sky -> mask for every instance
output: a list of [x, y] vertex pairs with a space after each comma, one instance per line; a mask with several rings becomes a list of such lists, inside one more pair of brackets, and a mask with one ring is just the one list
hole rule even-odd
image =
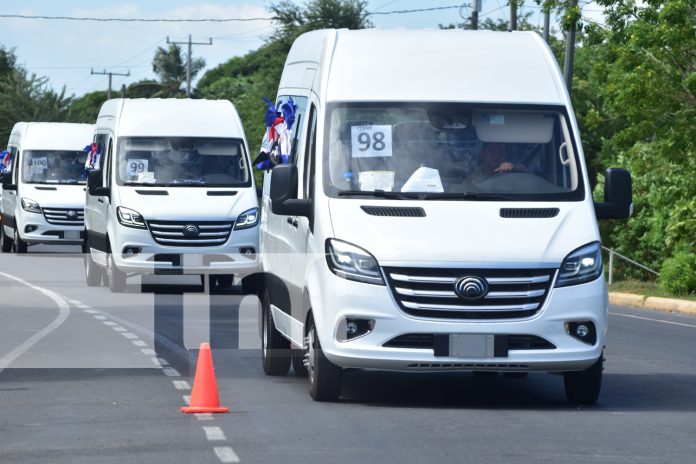
[[[19, 64], [38, 76], [47, 76], [52, 89], [59, 91], [65, 86], [66, 95], [80, 96], [86, 93], [107, 88], [108, 78], [104, 75], [91, 75], [90, 70], [123, 73], [131, 72], [129, 77], [113, 76], [113, 90], [119, 90], [122, 84], [127, 84], [147, 78], [155, 78], [151, 62], [157, 47], [166, 47], [167, 36], [171, 41], [186, 41], [190, 33], [194, 41], [205, 42], [212, 37], [214, 45], [194, 45], [192, 55], [205, 58], [207, 70], [259, 47], [274, 29], [271, 20], [216, 23], [136, 23], [0, 18], [3, 33], [0, 42], [5, 48], [14, 49]], [[209, 0], [205, 1], [185, 0], [13, 0], [0, 0], [0, 14], [127, 18], [269, 18], [268, 0]], [[370, 16], [370, 20], [379, 28], [437, 28], [439, 24], [461, 23], [460, 8], [438, 11]], [[457, 5], [457, 0], [369, 0], [367, 10], [375, 12]], [[481, 18], [508, 18], [507, 0], [483, 0]], [[522, 11], [533, 11], [531, 22], [542, 26], [543, 20], [535, 2], [527, 0], [528, 7]], [[600, 14], [590, 6], [585, 7], [587, 15]], [[302, 6], [306, 2], [301, 0], [294, 2]], [[461, 12], [468, 17], [468, 7]]]

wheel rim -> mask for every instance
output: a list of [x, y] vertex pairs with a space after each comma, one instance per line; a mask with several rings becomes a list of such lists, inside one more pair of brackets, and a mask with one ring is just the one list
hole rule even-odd
[[106, 265], [105, 270], [106, 278], [108, 283], [111, 283], [112, 270], [111, 265], [112, 267], [112, 259], [110, 254], [107, 254], [106, 259]]
[[15, 229], [13, 235], [13, 241], [12, 248], [15, 253], [18, 253], [19, 251], [18, 241], [19, 237], [17, 229]]
[[307, 355], [308, 363], [307, 367], [310, 384], [314, 384], [316, 380], [315, 365], [315, 330], [313, 324], [309, 331], [307, 345]]

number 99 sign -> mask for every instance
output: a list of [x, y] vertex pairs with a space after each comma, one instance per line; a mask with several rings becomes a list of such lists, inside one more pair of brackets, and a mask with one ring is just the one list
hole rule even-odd
[[354, 158], [369, 157], [392, 157], [392, 125], [361, 125], [359, 126], [351, 126], [351, 155]]
[[128, 159], [127, 162], [127, 175], [131, 176], [135, 176], [141, 173], [148, 171], [148, 160], [138, 159]]

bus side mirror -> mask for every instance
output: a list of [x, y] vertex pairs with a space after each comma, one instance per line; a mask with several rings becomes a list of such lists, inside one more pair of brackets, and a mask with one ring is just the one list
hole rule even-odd
[[14, 191], [18, 190], [16, 185], [11, 183], [12, 181], [12, 177], [11, 173], [3, 173], [2, 176], [2, 184], [3, 190], [10, 191]]
[[604, 202], [595, 202], [594, 205], [597, 219], [627, 219], [633, 214], [632, 191], [632, 182], [630, 173], [626, 170], [621, 168], [608, 168], [605, 173]]
[[110, 196], [110, 190], [102, 186], [102, 172], [99, 170], [89, 170], [88, 173], [87, 183], [88, 191], [89, 195], [94, 196]]
[[311, 217], [311, 200], [305, 200], [297, 199], [298, 185], [298, 177], [297, 166], [293, 164], [283, 164], [275, 166], [271, 173], [270, 197], [271, 201], [272, 213], [279, 215], [298, 216]]

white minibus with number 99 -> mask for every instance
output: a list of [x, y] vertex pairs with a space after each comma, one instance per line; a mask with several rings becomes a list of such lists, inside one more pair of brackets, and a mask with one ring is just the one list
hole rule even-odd
[[114, 99], [104, 103], [99, 113], [93, 139], [87, 194], [84, 249], [87, 285], [99, 285], [103, 280], [113, 292], [125, 292], [127, 275], [144, 274], [196, 275], [209, 276], [211, 290], [231, 286], [235, 279], [256, 271], [258, 266], [258, 203], [244, 131], [236, 110], [231, 102], [222, 100], [159, 99]]
[[276, 103], [278, 108], [291, 98], [297, 106], [290, 163], [275, 166], [264, 178], [260, 239], [262, 271], [253, 283], [262, 303], [262, 365], [268, 375], [286, 375], [291, 364], [297, 373], [308, 375], [309, 392], [315, 400], [338, 400], [344, 369], [374, 369], [412, 372], [472, 371], [476, 374], [521, 377], [532, 371], [556, 372], [564, 375], [566, 396], [573, 403], [595, 403], [600, 391], [608, 308], [597, 219], [629, 217], [631, 209], [631, 178], [620, 168], [606, 171], [605, 201], [594, 203], [578, 128], [563, 77], [550, 50], [537, 33], [446, 30], [317, 30], [300, 36], [292, 45], [283, 71]]

